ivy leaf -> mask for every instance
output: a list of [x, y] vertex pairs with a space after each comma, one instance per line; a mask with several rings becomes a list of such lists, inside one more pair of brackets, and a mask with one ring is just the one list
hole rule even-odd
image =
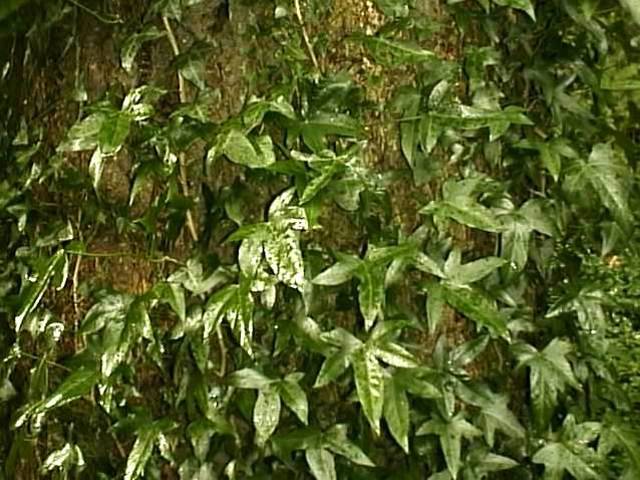
[[338, 262], [316, 276], [311, 282], [317, 285], [330, 286], [339, 285], [349, 280], [353, 277], [360, 266], [362, 261], [356, 257], [342, 256]]
[[450, 282], [460, 286], [469, 285], [480, 280], [499, 268], [506, 263], [504, 259], [496, 257], [487, 257], [461, 265], [456, 265], [451, 268], [445, 268], [445, 274]]
[[398, 380], [393, 375], [385, 382], [384, 393], [384, 417], [391, 433], [393, 437], [406, 453], [409, 454], [409, 444], [408, 440], [409, 426], [409, 402], [405, 390]]
[[164, 282], [157, 285], [154, 290], [159, 300], [167, 303], [176, 314], [180, 320], [185, 321], [186, 317], [186, 302], [183, 288], [180, 284], [172, 282]]
[[366, 454], [356, 445], [348, 439], [347, 432], [347, 425], [343, 424], [338, 424], [327, 430], [322, 436], [323, 444], [326, 448], [334, 453], [342, 456], [359, 465], [372, 467], [375, 466]]
[[154, 25], [145, 27], [142, 31], [130, 35], [123, 43], [120, 52], [121, 64], [124, 70], [130, 73], [133, 69], [134, 60], [139, 50], [144, 43], [161, 38], [165, 33], [161, 31], [156, 27]]
[[281, 406], [281, 400], [279, 395], [276, 390], [270, 389], [259, 390], [257, 399], [255, 403], [253, 415], [253, 422], [256, 429], [256, 442], [258, 446], [263, 447], [266, 442], [271, 436], [277, 427], [279, 421]]
[[305, 281], [304, 268], [304, 264], [300, 247], [297, 233], [289, 228], [285, 230], [276, 230], [272, 236], [264, 242], [264, 252], [267, 262], [279, 281], [291, 287], [302, 291]]
[[272, 145], [263, 141], [258, 150], [244, 133], [237, 129], [232, 129], [217, 140], [219, 145], [214, 151], [223, 154], [233, 162], [251, 168], [263, 168], [268, 166], [275, 162], [275, 158]]
[[465, 286], [459, 286], [442, 281], [441, 286], [446, 303], [478, 324], [487, 327], [494, 333], [500, 335], [504, 334], [507, 330], [507, 324], [506, 320], [499, 310], [496, 308], [494, 303], [483, 294], [472, 288]]
[[405, 41], [390, 39], [380, 36], [368, 36], [360, 35], [352, 37], [363, 43], [371, 52], [374, 57], [381, 61], [387, 61], [392, 64], [402, 64], [406, 63], [413, 64], [418, 64], [422, 62], [433, 60], [435, 56], [433, 52], [426, 50], [415, 44]]
[[323, 448], [316, 449], [307, 449], [305, 452], [305, 457], [312, 474], [318, 480], [337, 480], [334, 457], [330, 452]]
[[445, 295], [445, 291], [438, 282], [430, 282], [425, 286], [428, 292], [427, 299], [427, 303], [426, 307], [429, 332], [433, 334], [437, 329], [441, 322], [446, 302]]
[[289, 374], [283, 381], [278, 384], [278, 391], [283, 401], [296, 415], [300, 420], [300, 421], [306, 425], [308, 424], [308, 404], [306, 395], [304, 391], [297, 381], [297, 374]]
[[138, 435], [131, 451], [128, 457], [125, 473], [125, 480], [134, 480], [144, 475], [144, 471], [152, 452], [159, 433], [155, 428], [149, 427], [141, 430]]
[[365, 329], [370, 330], [377, 318], [381, 316], [383, 312], [385, 296], [384, 283], [384, 271], [380, 268], [371, 268], [366, 262], [357, 270], [357, 275], [360, 281], [358, 288], [359, 296], [359, 303], [360, 311], [365, 321]]
[[462, 465], [461, 460], [461, 448], [462, 438], [474, 438], [482, 433], [475, 427], [465, 420], [461, 413], [447, 421], [440, 418], [435, 418], [426, 422], [417, 430], [416, 435], [421, 435], [434, 434], [438, 436], [448, 469], [451, 476], [455, 479]]
[[82, 396], [87, 395], [98, 381], [100, 376], [96, 370], [88, 368], [81, 368], [71, 373], [55, 391], [49, 397], [30, 406], [19, 416], [14, 425], [17, 428], [21, 426], [30, 418], [36, 415], [42, 414], [68, 403]]
[[227, 381], [230, 385], [240, 388], [258, 389], [261, 390], [266, 388], [278, 382], [276, 380], [268, 377], [254, 369], [246, 368], [234, 372], [228, 376]]
[[131, 123], [131, 119], [130, 115], [124, 112], [115, 112], [104, 117], [98, 135], [98, 145], [102, 155], [109, 156], [116, 154], [121, 148], [129, 134]]
[[98, 145], [98, 139], [104, 122], [106, 117], [105, 113], [101, 112], [96, 112], [84, 118], [72, 126], [67, 133], [66, 139], [58, 146], [58, 151], [65, 152], [74, 152], [95, 149]]
[[594, 146], [587, 162], [579, 161], [570, 169], [565, 186], [572, 192], [577, 192], [584, 188], [584, 183], [589, 184], [594, 188], [602, 203], [609, 210], [624, 229], [628, 231], [633, 226], [634, 216], [628, 204], [628, 180], [633, 176], [625, 160], [624, 155], [607, 144], [598, 144]]
[[540, 352], [530, 345], [517, 343], [514, 347], [519, 363], [518, 367], [527, 365], [530, 369], [530, 385], [534, 417], [538, 431], [543, 431], [548, 428], [550, 419], [557, 402], [558, 393], [563, 391], [568, 386], [578, 389], [579, 385], [573, 373], [571, 366], [566, 357], [572, 349], [568, 342], [555, 338]]
[[19, 307], [15, 317], [15, 331], [19, 332], [25, 318], [33, 312], [38, 306], [47, 288], [53, 277], [57, 275], [64, 266], [66, 257], [64, 250], [60, 249], [49, 259], [45, 268], [36, 281], [25, 288], [21, 295]]
[[384, 396], [384, 382], [383, 371], [378, 362], [373, 352], [364, 347], [355, 352], [352, 357], [355, 381], [358, 398], [362, 406], [364, 412], [372, 428], [376, 434], [380, 435], [380, 420], [382, 413]]
[[497, 4], [503, 6], [519, 9], [527, 13], [531, 19], [535, 21], [536, 19], [535, 13], [533, 5], [530, 0], [492, 0]]

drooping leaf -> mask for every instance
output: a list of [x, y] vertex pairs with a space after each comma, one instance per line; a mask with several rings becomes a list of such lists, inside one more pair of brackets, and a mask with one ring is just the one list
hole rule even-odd
[[401, 384], [393, 376], [386, 381], [384, 389], [384, 417], [388, 427], [393, 437], [406, 453], [409, 454], [409, 443], [408, 439], [409, 427], [409, 402], [405, 391]]
[[348, 426], [345, 424], [337, 424], [325, 431], [322, 437], [325, 447], [334, 453], [342, 456], [359, 465], [373, 467], [374, 465], [367, 455], [363, 452], [361, 448], [349, 440], [347, 433]]
[[249, 368], [243, 368], [245, 369], [238, 370], [229, 375], [226, 381], [231, 385], [241, 388], [260, 389], [258, 390], [264, 389], [277, 382], [277, 379], [273, 379], [264, 375], [256, 370]]
[[27, 287], [21, 296], [21, 302], [15, 317], [15, 331], [19, 332], [25, 318], [35, 310], [40, 302], [51, 280], [59, 271], [64, 266], [65, 258], [65, 254], [64, 250], [60, 249], [48, 261], [46, 267], [35, 282]]
[[531, 19], [535, 21], [536, 19], [534, 7], [531, 0], [493, 0], [496, 4], [521, 10], [527, 13]]
[[294, 412], [301, 422], [307, 425], [308, 421], [308, 403], [306, 395], [303, 389], [296, 380], [295, 374], [291, 374], [278, 384], [278, 390], [283, 402]]
[[352, 358], [355, 381], [358, 398], [362, 406], [363, 411], [375, 433], [380, 434], [380, 420], [382, 413], [384, 398], [384, 382], [383, 371], [378, 362], [373, 352], [366, 348], [361, 348], [354, 353]]
[[280, 397], [276, 390], [270, 389], [259, 390], [253, 413], [253, 421], [256, 431], [256, 441], [257, 445], [262, 447], [271, 436], [277, 427], [280, 418], [281, 402]]
[[305, 452], [305, 457], [311, 471], [316, 480], [337, 480], [334, 457], [329, 451], [323, 448], [316, 449], [307, 449]]
[[123, 42], [120, 53], [121, 64], [125, 71], [131, 72], [133, 69], [135, 58], [138, 52], [144, 43], [161, 38], [165, 34], [156, 27], [152, 25], [146, 27], [139, 32], [132, 34]]
[[125, 480], [134, 480], [144, 476], [146, 466], [152, 454], [155, 444], [160, 433], [154, 424], [140, 430], [128, 457], [124, 476]]
[[34, 404], [25, 410], [15, 422], [15, 427], [20, 427], [30, 418], [35, 415], [41, 414], [66, 404], [82, 396], [87, 395], [98, 381], [100, 376], [97, 371], [87, 368], [81, 368], [71, 373], [55, 391], [48, 397], [41, 401]]

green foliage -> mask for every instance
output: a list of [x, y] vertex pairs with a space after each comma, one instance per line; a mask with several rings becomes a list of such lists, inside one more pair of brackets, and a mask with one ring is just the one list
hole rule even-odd
[[[640, 339], [637, 220], [638, 194], [638, 8], [634, 1], [450, 1], [430, 11], [421, 1], [376, 0], [368, 28], [336, 34], [336, 4], [265, 1], [255, 3], [164, 0], [137, 4], [138, 14], [93, 10], [82, 2], [50, 2], [41, 15], [20, 16], [29, 7], [16, 0], [0, 7], [0, 19], [13, 46], [0, 51], [0, 153], [0, 419], [0, 478], [58, 478], [303, 479], [626, 479], [639, 478]], [[84, 20], [109, 37], [121, 69], [105, 80], [107, 90], [88, 95], [80, 61]], [[76, 72], [60, 93], [59, 108], [69, 114], [53, 118], [28, 89], [55, 78], [48, 57], [61, 50], [60, 69]], [[233, 54], [249, 60], [241, 67], [221, 66], [236, 41], [244, 46]], [[229, 95], [226, 76], [245, 85]], [[199, 23], [213, 14], [222, 26]]]

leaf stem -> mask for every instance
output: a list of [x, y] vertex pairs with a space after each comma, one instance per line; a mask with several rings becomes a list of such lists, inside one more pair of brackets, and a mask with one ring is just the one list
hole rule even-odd
[[[190, 196], [187, 178], [187, 173], [185, 155], [183, 151], [178, 155], [179, 163], [179, 177], [183, 192], [186, 197]], [[177, 40], [168, 18], [165, 14], [162, 19], [167, 35], [175, 57], [180, 56], [180, 49]], [[191, 209], [187, 209], [186, 216], [187, 226], [191, 237], [194, 242], [198, 242], [198, 236]], [[178, 90], [180, 102], [185, 105], [188, 101], [185, 82], [183, 77], [178, 69], [177, 75], [178, 79]]]
[[311, 60], [315, 68], [320, 71], [320, 68], [315, 54], [312, 46], [305, 26], [304, 21], [302, 14], [299, 0], [294, 0], [295, 11], [297, 19], [300, 25], [304, 43], [308, 51]]
[[111, 19], [106, 18], [101, 15], [97, 12], [87, 7], [76, 0], [66, 0], [70, 3], [88, 13], [101, 22], [108, 24], [119, 24], [124, 23], [123, 20], [118, 17]]

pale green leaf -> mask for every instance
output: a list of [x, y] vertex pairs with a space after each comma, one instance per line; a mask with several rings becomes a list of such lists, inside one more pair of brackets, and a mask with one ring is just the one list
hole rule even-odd
[[348, 439], [347, 432], [348, 426], [345, 424], [338, 424], [327, 430], [323, 435], [323, 443], [327, 449], [346, 458], [352, 462], [359, 465], [372, 467], [374, 464], [364, 452], [356, 445]]
[[337, 480], [334, 457], [330, 452], [323, 448], [316, 449], [307, 449], [305, 452], [305, 457], [311, 471], [316, 480]]
[[160, 432], [154, 426], [150, 426], [139, 430], [137, 438], [129, 455], [127, 461], [124, 478], [126, 480], [134, 480], [144, 476], [146, 466], [150, 458], [157, 439]]
[[65, 252], [61, 249], [56, 252], [48, 261], [44, 271], [39, 274], [37, 280], [33, 283], [27, 286], [20, 296], [20, 305], [15, 317], [15, 331], [19, 332], [25, 318], [33, 312], [38, 306], [51, 280], [63, 267], [65, 263]]
[[409, 454], [409, 443], [408, 439], [409, 427], [409, 402], [405, 390], [393, 376], [385, 382], [384, 401], [384, 417], [388, 427], [393, 437], [406, 453]]
[[357, 271], [357, 275], [360, 282], [358, 288], [358, 298], [360, 311], [365, 321], [365, 327], [367, 331], [372, 327], [378, 318], [382, 316], [384, 308], [385, 297], [384, 282], [384, 271], [380, 268], [371, 268], [366, 263]]
[[278, 380], [268, 377], [254, 369], [248, 368], [238, 370], [232, 373], [228, 376], [227, 381], [230, 385], [240, 388], [259, 389], [259, 390], [264, 389], [278, 382]]
[[283, 402], [293, 411], [300, 420], [300, 421], [306, 425], [308, 424], [308, 402], [305, 392], [299, 384], [290, 376], [289, 376], [278, 384], [278, 390]]
[[142, 45], [146, 42], [160, 38], [164, 36], [164, 32], [161, 31], [156, 27], [152, 25], [146, 27], [141, 31], [131, 35], [123, 42], [120, 53], [121, 64], [125, 71], [130, 72], [132, 71], [135, 58]]
[[259, 390], [257, 399], [255, 403], [253, 414], [253, 421], [256, 431], [256, 441], [257, 445], [262, 447], [271, 436], [276, 429], [279, 421], [281, 406], [281, 400], [277, 391], [268, 389]]
[[353, 354], [352, 360], [357, 394], [364, 413], [368, 420], [372, 428], [376, 434], [380, 434], [380, 420], [382, 413], [384, 394], [384, 382], [383, 371], [376, 358], [373, 352], [366, 348], [361, 348]]

